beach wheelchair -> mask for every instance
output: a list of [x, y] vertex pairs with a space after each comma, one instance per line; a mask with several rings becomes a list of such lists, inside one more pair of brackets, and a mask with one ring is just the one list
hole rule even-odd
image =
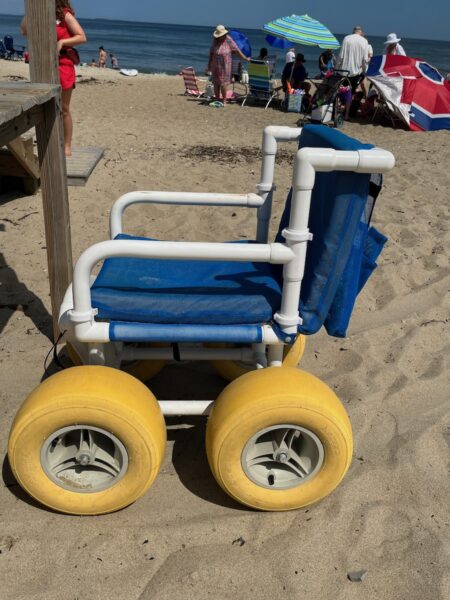
[[[346, 411], [334, 392], [315, 376], [297, 368], [307, 336], [324, 326], [331, 335], [344, 336], [357, 294], [375, 267], [376, 260], [386, 238], [368, 225], [381, 175], [395, 166], [393, 154], [356, 141], [340, 132], [321, 125], [308, 125], [303, 128], [267, 127], [263, 133], [262, 175], [255, 194], [132, 192], [115, 202], [110, 217], [111, 239], [89, 247], [78, 260], [60, 311], [60, 326], [77, 366], [63, 370], [43, 381], [25, 401], [15, 417], [9, 438], [8, 453], [11, 468], [20, 485], [39, 502], [58, 511], [79, 515], [107, 513], [125, 507], [143, 495], [154, 481], [162, 463], [166, 442], [165, 415], [207, 415], [206, 452], [213, 476], [226, 493], [238, 502], [255, 509], [279, 511], [304, 507], [328, 495], [342, 481], [352, 459], [352, 430]], [[257, 210], [257, 227], [254, 241], [221, 243], [159, 241], [128, 235], [122, 231], [122, 214], [132, 204], [166, 204], [247, 207]], [[160, 370], [166, 360], [211, 360], [219, 372], [231, 381], [215, 400], [157, 400], [145, 383]], [[298, 142], [292, 184], [275, 242], [268, 242], [278, 142]], [[94, 277], [94, 267], [103, 261], [100, 272]]]

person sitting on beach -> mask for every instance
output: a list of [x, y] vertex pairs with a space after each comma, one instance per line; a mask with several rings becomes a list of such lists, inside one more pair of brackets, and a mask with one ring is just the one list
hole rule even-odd
[[336, 60], [332, 50], [327, 48], [319, 57], [319, 69], [322, 76], [325, 77], [326, 74], [331, 72], [334, 69]]
[[210, 50], [207, 70], [211, 75], [216, 100], [222, 99], [224, 106], [227, 96], [228, 85], [231, 83], [232, 55], [234, 53], [240, 56], [242, 60], [248, 61], [251, 59], [244, 55], [238, 47], [232, 38], [228, 36], [228, 30], [222, 25], [218, 25], [213, 34], [213, 42]]
[[303, 89], [308, 92], [312, 85], [304, 81], [308, 78], [308, 74], [304, 66], [305, 60], [303, 53], [298, 53], [294, 63], [286, 63], [286, 64], [283, 70], [281, 79], [284, 92], [286, 93], [288, 89], [288, 81], [293, 89]]
[[109, 55], [111, 64], [111, 68], [116, 70], [119, 69], [119, 63], [117, 58], [114, 54], [110, 53]]
[[91, 61], [90, 65], [88, 66], [93, 67], [98, 67], [97, 63], [94, 57]]
[[268, 56], [268, 50], [265, 48], [261, 48], [259, 54], [259, 55], [256, 60], [262, 61], [267, 60]]
[[406, 56], [406, 53], [402, 46], [398, 42], [402, 41], [400, 37], [399, 39], [395, 33], [389, 33], [384, 43], [385, 47], [385, 55], [395, 55]]
[[98, 67], [101, 68], [106, 68], [107, 54], [107, 53], [102, 45], [99, 48], [99, 54]]

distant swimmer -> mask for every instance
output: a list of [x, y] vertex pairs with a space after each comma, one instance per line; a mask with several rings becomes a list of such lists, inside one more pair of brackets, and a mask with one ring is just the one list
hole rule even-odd
[[117, 58], [114, 54], [110, 53], [109, 55], [112, 69], [119, 69], [119, 62]]
[[99, 54], [98, 67], [101, 68], [106, 68], [107, 54], [107, 53], [102, 45], [99, 48]]

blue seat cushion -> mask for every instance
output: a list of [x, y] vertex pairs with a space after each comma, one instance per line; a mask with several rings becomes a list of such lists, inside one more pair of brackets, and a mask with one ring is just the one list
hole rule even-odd
[[[264, 263], [149, 259], [131, 258], [111, 258], [106, 260], [91, 289], [92, 306], [98, 309], [98, 317], [104, 320], [147, 323], [228, 325], [235, 324], [261, 324], [270, 322], [275, 311], [279, 309], [281, 301], [281, 267]], [[115, 239], [146, 239], [120, 233]]]

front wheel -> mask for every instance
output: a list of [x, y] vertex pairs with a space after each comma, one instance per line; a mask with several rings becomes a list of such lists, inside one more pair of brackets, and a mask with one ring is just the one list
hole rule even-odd
[[38, 386], [25, 401], [15, 417], [9, 437], [8, 456], [11, 468], [18, 482], [30, 495], [43, 504], [57, 511], [79, 515], [100, 514], [115, 511], [129, 505], [143, 495], [154, 481], [160, 468], [165, 450], [166, 434], [163, 416], [155, 397], [142, 383], [127, 374], [115, 369], [99, 366], [83, 366], [65, 370], [54, 375]]
[[304, 507], [327, 496], [342, 480], [350, 465], [352, 453], [352, 433], [350, 423], [344, 407], [331, 389], [312, 375], [291, 367], [274, 367], [248, 373], [227, 386], [215, 402], [207, 424], [206, 441], [208, 461], [215, 478], [224, 491], [240, 503], [260, 510], [279, 511]]

